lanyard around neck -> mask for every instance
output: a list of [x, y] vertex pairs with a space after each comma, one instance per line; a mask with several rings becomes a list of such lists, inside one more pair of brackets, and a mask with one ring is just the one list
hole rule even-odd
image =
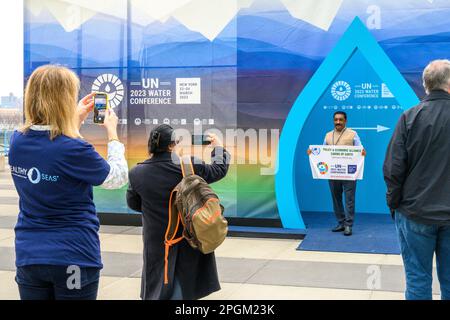
[[347, 128], [344, 128], [339, 136], [337, 141], [336, 142], [335, 144], [335, 140], [335, 130], [333, 130], [333, 145], [337, 145], [336, 144], [339, 143], [340, 140]]

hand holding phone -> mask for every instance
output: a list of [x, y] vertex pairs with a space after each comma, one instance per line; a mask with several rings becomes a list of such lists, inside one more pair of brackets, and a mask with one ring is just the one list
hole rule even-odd
[[81, 127], [81, 125], [86, 119], [88, 117], [89, 113], [93, 111], [94, 105], [94, 101], [93, 96], [94, 98], [95, 93], [90, 93], [80, 100], [79, 104], [78, 105], [77, 112], [79, 120], [79, 127]]
[[94, 98], [94, 123], [99, 124], [103, 124], [105, 119], [106, 113], [108, 110], [108, 96], [106, 93], [98, 92], [100, 93], [95, 93]]
[[108, 108], [105, 114], [104, 123], [102, 124], [105, 128], [107, 132], [108, 138], [108, 140], [118, 140], [117, 128], [119, 120], [117, 116], [114, 111], [115, 110], [109, 109]]
[[214, 148], [219, 147], [223, 147], [223, 141], [215, 134], [212, 133], [208, 134], [208, 140], [210, 141], [210, 145]]

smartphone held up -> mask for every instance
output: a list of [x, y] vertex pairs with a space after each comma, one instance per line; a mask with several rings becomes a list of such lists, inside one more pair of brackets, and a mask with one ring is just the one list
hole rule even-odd
[[108, 102], [108, 97], [107, 93], [99, 92], [94, 94], [94, 123], [99, 124], [103, 124], [105, 119], [106, 113], [109, 107]]
[[211, 140], [209, 136], [207, 135], [192, 135], [192, 145], [200, 145], [204, 146], [209, 145], [211, 144]]

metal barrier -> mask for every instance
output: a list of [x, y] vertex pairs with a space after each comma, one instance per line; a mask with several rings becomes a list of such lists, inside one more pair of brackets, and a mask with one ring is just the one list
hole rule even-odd
[[8, 156], [10, 145], [10, 138], [14, 131], [9, 128], [5, 129], [0, 128], [0, 172], [2, 172], [6, 170], [7, 159], [5, 158]]
[[9, 152], [9, 146], [10, 148], [9, 142], [10, 144], [10, 139], [14, 131], [9, 128], [8, 129], [4, 129], [0, 127], [0, 156], [7, 156]]

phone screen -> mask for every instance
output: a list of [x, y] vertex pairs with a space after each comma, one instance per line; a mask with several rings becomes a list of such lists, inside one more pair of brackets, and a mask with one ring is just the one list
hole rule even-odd
[[95, 95], [94, 102], [94, 123], [104, 123], [107, 107], [107, 96], [103, 94], [97, 94], [99, 95]]
[[192, 145], [208, 145], [212, 143], [209, 141], [207, 136], [203, 135], [192, 135]]

